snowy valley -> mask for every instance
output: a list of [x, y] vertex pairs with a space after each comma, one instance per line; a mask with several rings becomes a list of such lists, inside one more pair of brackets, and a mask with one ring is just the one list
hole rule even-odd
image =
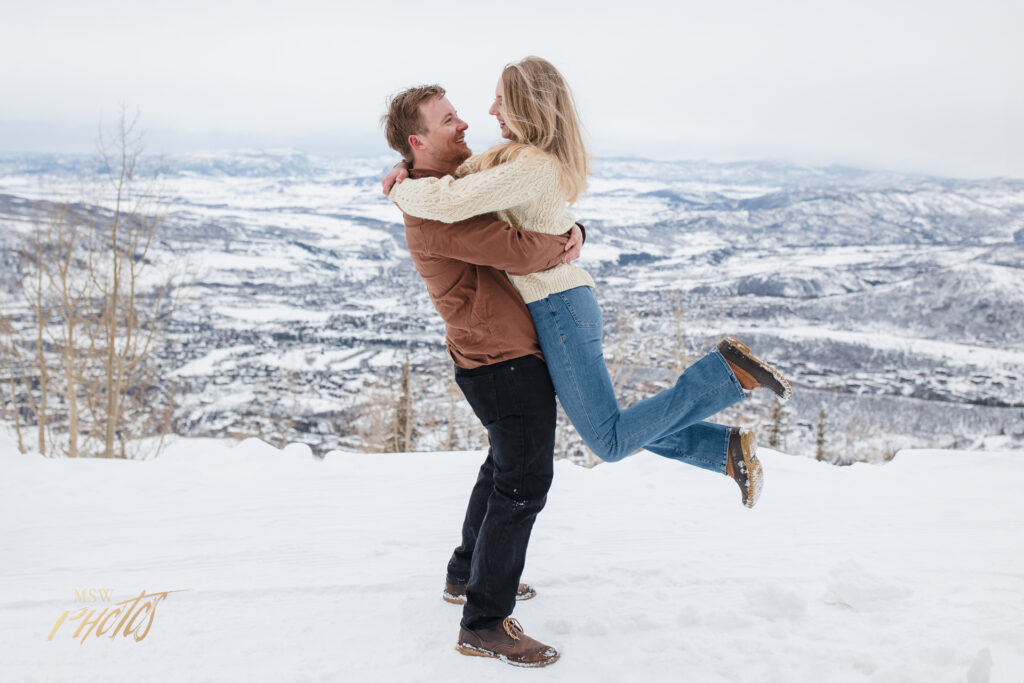
[[[581, 264], [594, 275], [605, 319], [607, 356], [616, 357], [627, 402], [673, 380], [675, 368], [693, 362], [726, 333], [739, 336], [792, 377], [795, 389], [780, 448], [810, 455], [821, 408], [826, 408], [830, 460], [884, 460], [901, 447], [1021, 447], [1024, 437], [1024, 180], [959, 180], [762, 163], [722, 164], [601, 159], [589, 192], [573, 210], [589, 231]], [[259, 436], [273, 442], [304, 442], [320, 455], [334, 448], [364, 449], [371, 445], [375, 407], [392, 399], [404, 359], [412, 365], [418, 421], [416, 451], [478, 447], [483, 435], [451, 386], [441, 324], [407, 255], [399, 213], [379, 192], [379, 181], [392, 158], [324, 159], [293, 152], [203, 154], [149, 161], [148, 171], [161, 171], [166, 221], [155, 261], [161, 268], [186, 267], [191, 286], [159, 357], [178, 386], [174, 430], [187, 435]], [[34, 199], [81, 201], [83, 183], [93, 197], [82, 210], [104, 203], [95, 160], [85, 157], [0, 154], [0, 244], [8, 293], [14, 276], [16, 237], [30, 229]], [[762, 429], [772, 406], [758, 396], [723, 418]], [[562, 454], [585, 459], [567, 435]], [[7, 293], [7, 309], [17, 313], [17, 302]]]

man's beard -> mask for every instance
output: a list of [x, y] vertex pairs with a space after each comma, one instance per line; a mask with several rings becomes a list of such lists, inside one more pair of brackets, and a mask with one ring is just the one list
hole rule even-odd
[[459, 165], [471, 156], [472, 152], [467, 148], [457, 148], [452, 150], [446, 159], [448, 162]]

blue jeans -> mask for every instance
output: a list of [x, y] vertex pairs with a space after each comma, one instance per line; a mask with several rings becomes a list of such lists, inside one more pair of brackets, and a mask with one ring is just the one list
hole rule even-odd
[[716, 349], [686, 369], [673, 386], [626, 409], [619, 408], [602, 351], [602, 316], [593, 291], [588, 287], [577, 287], [528, 304], [552, 381], [561, 405], [586, 445], [601, 459], [611, 462], [620, 460], [642, 448], [671, 459], [721, 473], [725, 471], [730, 428], [702, 420], [745, 398], [745, 393], [726, 361]]

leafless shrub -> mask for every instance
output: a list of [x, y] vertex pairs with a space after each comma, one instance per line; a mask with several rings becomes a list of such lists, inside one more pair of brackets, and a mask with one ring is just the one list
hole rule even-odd
[[22, 449], [22, 420], [36, 426], [36, 448], [42, 454], [128, 458], [143, 457], [157, 453], [170, 426], [174, 384], [164, 381], [153, 355], [180, 300], [182, 277], [177, 273], [161, 273], [151, 250], [161, 225], [155, 184], [139, 182], [137, 167], [143, 148], [133, 120], [129, 121], [123, 111], [113, 140], [99, 139], [106, 184], [105, 197], [93, 203], [93, 211], [69, 202], [37, 202], [31, 231], [25, 237], [21, 251], [20, 304], [5, 316], [3, 358], [16, 430]]

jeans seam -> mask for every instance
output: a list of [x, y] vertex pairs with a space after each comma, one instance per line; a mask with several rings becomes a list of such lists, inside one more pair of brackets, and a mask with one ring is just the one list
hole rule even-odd
[[729, 431], [725, 431], [724, 436], [724, 456], [723, 461], [721, 464], [721, 470], [723, 474], [726, 474], [728, 470], [728, 454], [729, 444], [731, 436], [731, 430]]
[[712, 466], [718, 469], [719, 463], [712, 460], [700, 457], [697, 457], [690, 455], [678, 448], [674, 448], [673, 451], [681, 457], [679, 458], [686, 458], [690, 461]]
[[[581, 388], [581, 384], [577, 375], [574, 365], [569, 361], [564, 339], [558, 326], [558, 317], [554, 309], [553, 303], [549, 298], [544, 300], [548, 303], [548, 311], [554, 324], [554, 328], [559, 337], [559, 347], [565, 367], [569, 370], [569, 374], [572, 379], [573, 386], [573, 390], [576, 394], [576, 398], [582, 405], [586, 405]], [[585, 411], [585, 413], [591, 432], [595, 434], [606, 450], [611, 451], [612, 447], [604, 438], [591, 420], [591, 416], [589, 411]], [[559, 294], [559, 298], [564, 302], [564, 298]], [[570, 315], [572, 315], [571, 309], [569, 309]]]
[[747, 397], [746, 390], [743, 388], [729, 364], [719, 350], [715, 348], [708, 354], [716, 356], [725, 367], [728, 380], [732, 383], [739, 393], [741, 397], [741, 400]]
[[525, 484], [525, 478], [527, 469], [525, 457], [528, 447], [526, 437], [526, 421], [521, 415], [518, 419], [520, 423], [520, 443], [523, 457], [519, 458], [519, 467], [518, 486], [515, 492], [519, 498], [514, 500], [517, 502], [526, 500], [524, 493], [526, 489]]
[[676, 454], [680, 460], [684, 459], [691, 464], [698, 463], [709, 466], [705, 469], [713, 470], [723, 474], [727, 473], [726, 463], [728, 456], [728, 449], [731, 433], [730, 429], [723, 432], [724, 439], [722, 457], [715, 459], [694, 456], [690, 454], [678, 447], [673, 447], [672, 452]]

